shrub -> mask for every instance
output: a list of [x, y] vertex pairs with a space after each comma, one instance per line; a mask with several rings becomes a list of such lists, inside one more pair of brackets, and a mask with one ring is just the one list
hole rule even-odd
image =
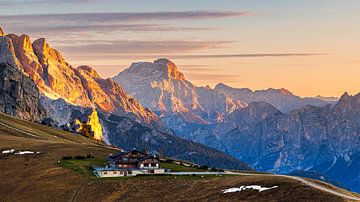
[[63, 155], [62, 160], [68, 160], [72, 159], [72, 156], [64, 156]]
[[76, 158], [75, 159], [79, 160], [80, 159], [85, 159], [87, 157], [79, 155], [74, 157]]
[[88, 158], [93, 158], [95, 157], [91, 154], [89, 154], [85, 157]]

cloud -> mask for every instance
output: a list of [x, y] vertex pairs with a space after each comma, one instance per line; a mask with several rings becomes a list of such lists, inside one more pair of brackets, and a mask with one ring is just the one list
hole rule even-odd
[[209, 55], [170, 55], [167, 57], [174, 59], [192, 59], [211, 58], [248, 58], [267, 57], [300, 57], [313, 56], [324, 55], [324, 53], [266, 53], [254, 54], [250, 53], [252, 54], [229, 54]]
[[102, 13], [79, 13], [57, 14], [39, 14], [17, 15], [0, 15], [1, 21], [19, 22], [46, 22], [79, 23], [83, 23], [90, 24], [88, 23], [119, 22], [133, 22], [138, 21], [161, 20], [174, 20], [187, 19], [192, 20], [197, 19], [202, 20], [218, 18], [233, 17], [238, 17], [254, 15], [252, 12], [230, 11], [166, 11], [161, 11], [159, 12], [124, 12]]
[[[97, 57], [103, 59], [136, 59], [134, 60], [143, 59], [168, 58], [169, 59], [210, 59], [215, 58], [213, 59], [230, 58], [256, 58], [279, 57], [306, 57], [326, 55], [323, 53], [273, 53], [251, 54], [241, 54], [219, 55], [198, 55], [194, 54], [190, 55], [185, 54], [181, 55], [170, 55], [164, 53], [173, 53], [171, 52], [177, 53], [182, 52], [179, 50], [186, 51], [199, 50], [208, 48], [212, 47], [202, 45], [201, 43], [197, 44], [193, 42], [188, 42], [188, 48], [184, 48], [187, 46], [183, 46], [182, 49], [178, 49], [175, 47], [169, 46], [166, 48], [163, 47], [161, 53], [155, 54], [149, 54], [153, 51], [138, 51], [139, 53], [141, 52], [144, 54], [126, 54], [126, 50], [122, 51], [125, 54], [115, 54], [111, 53], [107, 54], [103, 54], [99, 52], [99, 54], [83, 54], [79, 52], [74, 51], [72, 57], [76, 59], [81, 59], [85, 60], [89, 59], [93, 59]], [[216, 44], [213, 44], [212, 48], [216, 48]]]
[[95, 56], [97, 56], [103, 59], [116, 59], [121, 57], [120, 54], [125, 54], [129, 56], [128, 54], [160, 54], [185, 53], [206, 49], [222, 48], [233, 42], [227, 41], [184, 41], [180, 40], [154, 41], [146, 41], [124, 40], [113, 40], [109, 41], [107, 40], [89, 41], [85, 40], [83, 41], [68, 41], [63, 44], [59, 43], [56, 43], [58, 49], [71, 55], [75, 55], [92, 58]]
[[100, 2], [105, 0], [0, 0], [0, 4], [3, 6], [12, 6], [25, 5], [29, 5], [46, 4], [54, 4], [73, 3], [85, 3]]
[[218, 29], [213, 27], [196, 26], [192, 25], [184, 26], [177, 22], [180, 20], [207, 20], [216, 18], [237, 17], [251, 15], [251, 12], [231, 11], [175, 11], [173, 12], [126, 12], [104, 13], [80, 13], [58, 14], [39, 14], [17, 15], [0, 15], [0, 24], [5, 30], [14, 33], [25, 33], [45, 36], [52, 35], [59, 36], [71, 33], [82, 34], [95, 33], [108, 34], [107, 37], [116, 32], [124, 31], [135, 32], [149, 32], [154, 31], [161, 32], [170, 31], [174, 32], [183, 31], [206, 31]]
[[140, 32], [158, 32], [173, 31], [171, 32], [180, 31], [200, 31], [213, 30], [216, 28], [205, 27], [175, 26], [171, 26], [164, 24], [111, 24], [104, 24], [82, 25], [75, 25], [71, 24], [67, 25], [52, 24], [46, 25], [39, 24], [33, 25], [29, 24], [25, 25], [18, 25], [7, 25], [5, 30], [10, 30], [14, 33], [23, 33], [40, 35], [45, 34], [56, 34], [57, 36], [62, 35], [69, 33], [85, 34], [91, 32], [99, 33], [108, 34], [119, 31]]

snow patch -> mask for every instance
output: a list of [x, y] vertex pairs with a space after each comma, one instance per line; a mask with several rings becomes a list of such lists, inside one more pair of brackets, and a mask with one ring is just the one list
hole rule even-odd
[[9, 149], [11, 150], [6, 150], [2, 151], [2, 154], [9, 154], [22, 155], [29, 154], [33, 154], [37, 153], [35, 154], [40, 154], [39, 150], [38, 152], [30, 151], [20, 151], [14, 152], [17, 150], [13, 149]]
[[2, 151], [2, 154], [11, 154], [15, 152], [15, 149], [9, 149], [11, 150], [6, 150]]
[[278, 186], [268, 187], [264, 187], [257, 185], [251, 185], [249, 186], [243, 186], [231, 188], [225, 189], [221, 191], [224, 193], [231, 193], [244, 191], [248, 189], [259, 190], [257, 191], [262, 192], [264, 191], [273, 189], [278, 188]]
[[14, 154], [19, 155], [30, 154], [34, 154], [34, 152], [32, 151], [21, 151], [17, 152]]

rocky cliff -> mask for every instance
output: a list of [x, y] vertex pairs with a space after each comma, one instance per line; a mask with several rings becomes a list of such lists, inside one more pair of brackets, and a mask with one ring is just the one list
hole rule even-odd
[[40, 105], [39, 95], [39, 91], [37, 87], [34, 82], [15, 67], [7, 63], [0, 63], [0, 111], [20, 118], [26, 120], [34, 121], [39, 122], [45, 116], [44, 111]]

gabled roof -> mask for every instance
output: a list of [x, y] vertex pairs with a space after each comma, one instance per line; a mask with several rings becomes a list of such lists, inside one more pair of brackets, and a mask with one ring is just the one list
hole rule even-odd
[[109, 162], [110, 161], [112, 160], [112, 161], [123, 158], [125, 156], [129, 154], [136, 154], [138, 153], [144, 155], [142, 156], [146, 156], [143, 158], [149, 157], [149, 155], [142, 152], [135, 150], [131, 150], [133, 151], [123, 152], [119, 152], [118, 154], [111, 156], [108, 157]]
[[149, 159], [153, 159], [158, 160], [153, 156], [148, 156], [137, 160], [137, 163], [139, 163], [145, 160]]

